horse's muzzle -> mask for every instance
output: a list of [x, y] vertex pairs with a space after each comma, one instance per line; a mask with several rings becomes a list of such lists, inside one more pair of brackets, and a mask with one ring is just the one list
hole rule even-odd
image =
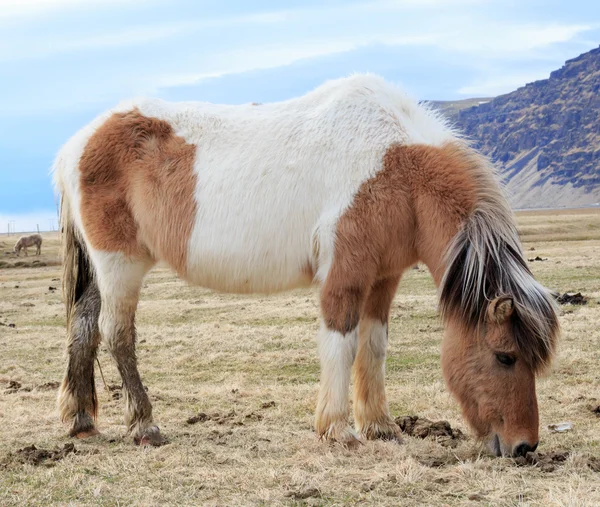
[[521, 442], [512, 448], [507, 448], [503, 443], [498, 434], [494, 434], [487, 444], [490, 451], [497, 457], [514, 457], [525, 456], [529, 452], [534, 452], [538, 446], [537, 442], [532, 446], [526, 442]]

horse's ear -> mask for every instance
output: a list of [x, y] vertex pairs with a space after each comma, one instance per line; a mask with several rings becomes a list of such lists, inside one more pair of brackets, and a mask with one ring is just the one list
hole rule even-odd
[[501, 324], [507, 321], [514, 311], [514, 302], [512, 297], [508, 296], [501, 296], [494, 299], [489, 303], [487, 312], [488, 322]]

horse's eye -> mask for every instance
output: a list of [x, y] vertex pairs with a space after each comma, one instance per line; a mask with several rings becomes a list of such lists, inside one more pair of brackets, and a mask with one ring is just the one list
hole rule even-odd
[[513, 356], [508, 354], [502, 353], [496, 353], [495, 355], [498, 361], [502, 364], [507, 366], [511, 366], [515, 364], [516, 360], [517, 359]]

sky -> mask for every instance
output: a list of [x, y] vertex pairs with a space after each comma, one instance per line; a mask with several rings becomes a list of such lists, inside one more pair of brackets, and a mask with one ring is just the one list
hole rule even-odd
[[596, 0], [293, 0], [289, 1], [237, 0], [0, 0], [0, 233], [9, 230], [22, 231], [57, 227], [56, 206], [49, 170], [60, 146], [82, 126], [123, 99], [140, 96], [153, 96], [171, 100], [195, 100], [226, 103], [271, 102], [304, 94], [325, 81], [358, 72], [374, 72], [404, 87], [417, 100], [442, 100], [497, 96], [544, 77], [570, 59], [600, 45], [600, 3]]

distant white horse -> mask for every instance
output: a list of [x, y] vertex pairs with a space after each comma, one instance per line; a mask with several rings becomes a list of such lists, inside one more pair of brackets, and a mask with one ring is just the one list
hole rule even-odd
[[[74, 136], [60, 152], [55, 165], [55, 180], [62, 197], [61, 225], [63, 237], [69, 362], [59, 396], [60, 414], [74, 436], [85, 437], [97, 432], [94, 421], [97, 405], [94, 383], [94, 362], [101, 335], [108, 345], [122, 378], [128, 428], [137, 443], [161, 443], [163, 439], [153, 420], [152, 407], [136, 366], [134, 317], [145, 273], [159, 261], [166, 261], [183, 279], [197, 285], [228, 292], [275, 292], [316, 282], [321, 286], [321, 329], [319, 337], [321, 384], [314, 425], [318, 436], [352, 446], [363, 438], [399, 438], [400, 429], [391, 416], [384, 387], [384, 371], [390, 306], [403, 272], [419, 261], [427, 265], [440, 291], [440, 306], [446, 329], [441, 363], [447, 383], [479, 436], [489, 436], [497, 454], [524, 454], [537, 446], [539, 428], [534, 375], [551, 360], [559, 324], [550, 295], [533, 277], [524, 260], [512, 213], [499, 188], [490, 165], [428, 109], [409, 99], [403, 92], [375, 76], [356, 76], [327, 83], [303, 97], [273, 104], [233, 106], [141, 100], [108, 111]], [[348, 421], [348, 391], [353, 364], [355, 374], [353, 410], [356, 432]]]
[[36, 246], [36, 255], [41, 255], [42, 236], [39, 234], [32, 234], [34, 235], [25, 236], [21, 236], [13, 248], [18, 257], [22, 248], [25, 252], [25, 256], [28, 256], [27, 248], [32, 246]]

